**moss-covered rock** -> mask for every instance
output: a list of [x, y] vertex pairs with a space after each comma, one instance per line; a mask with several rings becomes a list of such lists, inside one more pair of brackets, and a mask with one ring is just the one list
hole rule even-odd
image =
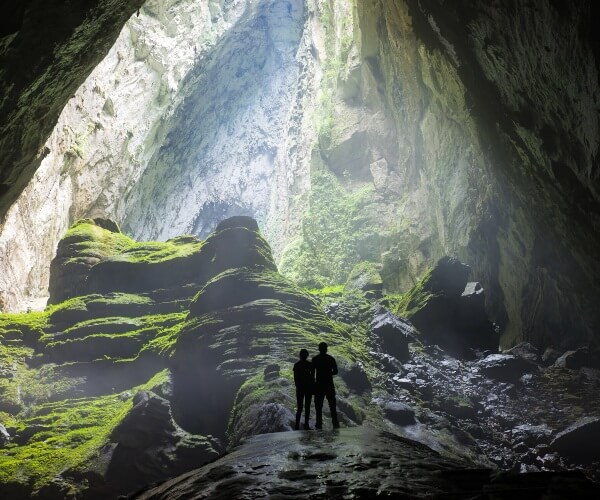
[[379, 265], [369, 262], [361, 262], [355, 266], [350, 273], [346, 282], [345, 287], [348, 290], [359, 290], [376, 298], [381, 297], [383, 292], [383, 284], [381, 276], [379, 272]]

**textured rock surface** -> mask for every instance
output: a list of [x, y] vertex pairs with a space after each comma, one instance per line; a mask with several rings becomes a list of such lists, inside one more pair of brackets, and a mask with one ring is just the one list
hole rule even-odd
[[173, 499], [196, 498], [227, 499], [231, 498], [252, 499], [260, 495], [290, 498], [348, 498], [367, 499], [379, 496], [397, 498], [446, 498], [450, 496], [465, 497], [480, 494], [491, 499], [511, 497], [536, 499], [573, 495], [592, 496], [599, 493], [599, 487], [578, 474], [507, 475], [494, 475], [491, 470], [471, 466], [467, 463], [448, 459], [417, 443], [386, 433], [379, 433], [367, 428], [355, 428], [329, 432], [306, 432], [256, 436], [228, 455], [207, 466], [174, 479], [134, 496], [138, 499]]
[[[3, 271], [0, 275], [0, 294], [4, 310], [24, 309], [30, 300], [46, 296], [49, 279], [47, 262], [54, 257], [58, 241], [73, 222], [84, 217], [107, 217], [123, 222], [128, 192], [137, 181], [167, 133], [169, 120], [184, 97], [179, 91], [186, 76], [195, 64], [203, 64], [225, 31], [237, 21], [244, 9], [245, 2], [223, 2], [222, 6], [213, 2], [176, 2], [169, 0], [150, 0], [125, 25], [118, 38], [104, 59], [91, 71], [92, 65], [79, 82], [84, 84], [76, 91], [74, 87], [65, 98], [70, 98], [45, 146], [46, 152], [35, 175], [23, 193], [6, 215], [0, 235], [0, 253]], [[119, 31], [126, 18], [119, 25], [111, 26]], [[97, 34], [85, 33], [97, 40]], [[171, 234], [177, 237], [186, 230]]]
[[[301, 434], [290, 432], [295, 404], [292, 366], [301, 347], [313, 352], [320, 341], [327, 341], [340, 369], [335, 379], [340, 423], [344, 440], [339, 454], [330, 452], [335, 441], [323, 442], [328, 433], [312, 434], [317, 440], [306, 451], [322, 466], [337, 469], [340, 481], [350, 465], [357, 494], [371, 495], [373, 488], [420, 488], [425, 486], [381, 482], [381, 473], [389, 477], [389, 468], [401, 462], [410, 477], [423, 477], [423, 469], [442, 468], [485, 467], [485, 478], [493, 465], [508, 471], [553, 471], [552, 475], [522, 476], [522, 480], [542, 489], [576, 475], [553, 474], [579, 465], [589, 477], [598, 478], [598, 464], [593, 457], [583, 463], [548, 446], [555, 433], [581, 418], [600, 415], [600, 378], [591, 370], [573, 370], [557, 367], [537, 368], [503, 383], [484, 366], [489, 359], [466, 361], [419, 340], [419, 332], [407, 321], [380, 307], [382, 302], [397, 300], [390, 296], [374, 302], [373, 296], [339, 286], [308, 292], [275, 271], [271, 251], [252, 220], [240, 217], [224, 221], [206, 241], [183, 237], [194, 250], [188, 255], [204, 257], [206, 283], [173, 282], [173, 273], [160, 272], [162, 263], [183, 258], [170, 242], [133, 242], [105, 220], [100, 223], [109, 229], [85, 222], [72, 228], [125, 239], [133, 258], [119, 261], [133, 267], [142, 259], [157, 288], [131, 293], [112, 291], [72, 297], [41, 312], [0, 316], [0, 418], [10, 437], [0, 455], [0, 492], [10, 498], [114, 497], [138, 488], [145, 482], [181, 473], [215, 456], [219, 449], [213, 435], [228, 449], [259, 433], [279, 433], [264, 438], [274, 459], [297, 460], [272, 453], [279, 445], [296, 447]], [[425, 474], [434, 487], [459, 489], [466, 483], [454, 471], [447, 480]], [[204, 478], [235, 494], [242, 486], [227, 468], [230, 481], [223, 484], [218, 471]], [[299, 491], [322, 487], [311, 478], [291, 472]], [[89, 245], [71, 246], [75, 260], [97, 250], [98, 238]], [[268, 474], [263, 488], [280, 488]], [[393, 340], [390, 344], [376, 327], [381, 324]], [[590, 485], [580, 477], [570, 487]], [[100, 259], [88, 272], [108, 262]], [[531, 364], [522, 359], [506, 355], [509, 359]], [[325, 429], [331, 428], [326, 410]], [[245, 463], [236, 470], [245, 475]]]
[[[89, 4], [67, 5], [62, 1], [26, 2], [9, 0], [3, 4], [3, 20], [0, 30], [0, 88], [3, 96], [0, 102], [0, 132], [0, 155], [2, 162], [0, 173], [0, 220], [3, 220], [8, 208], [33, 176], [42, 159], [48, 152], [44, 147], [44, 143], [50, 134], [62, 109], [67, 101], [111, 48], [127, 18], [143, 5], [143, 0], [118, 1], [104, 0]], [[49, 18], [53, 21], [50, 30], [48, 26]]]

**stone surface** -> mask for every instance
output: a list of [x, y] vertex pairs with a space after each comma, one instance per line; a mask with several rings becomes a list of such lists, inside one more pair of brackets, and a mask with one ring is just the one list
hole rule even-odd
[[507, 382], [515, 382], [522, 376], [527, 373], [534, 373], [538, 371], [537, 366], [528, 360], [511, 355], [505, 354], [491, 354], [479, 361], [477, 364], [483, 374], [491, 378]]
[[410, 341], [416, 339], [417, 333], [412, 325], [407, 321], [394, 315], [384, 307], [379, 306], [373, 310], [373, 318], [371, 324], [371, 329], [376, 338], [382, 343], [382, 348], [388, 353], [401, 361], [406, 361], [409, 355], [408, 344]]
[[468, 349], [497, 350], [499, 341], [498, 332], [486, 315], [484, 290], [478, 282], [467, 283], [470, 267], [455, 258], [446, 256], [440, 259], [434, 268], [407, 293], [408, 301], [402, 311], [421, 332], [426, 340], [465, 355], [469, 355]]
[[584, 367], [591, 368], [600, 368], [600, 353], [597, 351], [586, 347], [582, 347], [572, 351], [568, 351], [561, 355], [555, 362], [555, 366], [570, 369], [579, 369]]
[[210, 437], [190, 435], [177, 426], [172, 417], [169, 401], [151, 392], [141, 391], [133, 395], [133, 407], [112, 432], [108, 440], [118, 445], [112, 451], [105, 475], [107, 484], [115, 483], [120, 491], [131, 491], [153, 482], [181, 473], [216, 458], [222, 449], [220, 443]]
[[[37, 131], [45, 129], [73, 89], [60, 89], [61, 99], [53, 99], [54, 81], [32, 86], [27, 130], [22, 161], [28, 164], [27, 182], [44, 154], [41, 168], [3, 224], [0, 251], [3, 257], [2, 300], [4, 309], [26, 309], [29, 300], [44, 297], [48, 275], [45, 265], [64, 229], [78, 217], [108, 216], [125, 223], [126, 231], [163, 238], [186, 231], [204, 235], [224, 214], [253, 213], [259, 219], [287, 276], [317, 285], [344, 282], [353, 266], [366, 260], [382, 264], [382, 279], [387, 290], [406, 291], [441, 255], [452, 254], [469, 263], [487, 291], [488, 314], [504, 331], [504, 346], [524, 338], [541, 348], [551, 344], [567, 350], [593, 338], [600, 319], [596, 304], [598, 199], [596, 159], [598, 146], [597, 50], [592, 41], [595, 5], [588, 1], [560, 9], [550, 0], [533, 7], [432, 2], [425, 4], [411, 0], [389, 4], [371, 0], [310, 3], [305, 10], [300, 2], [176, 2], [153, 0], [128, 22], [113, 49], [69, 103], [47, 145], [42, 149]], [[82, 81], [82, 66], [73, 63], [68, 52], [26, 67], [57, 81]], [[9, 20], [4, 43], [11, 65], [23, 57], [14, 50], [43, 8], [39, 6]], [[77, 78], [56, 78], [55, 63], [76, 73]], [[81, 31], [98, 42], [97, 24]], [[37, 98], [50, 104], [36, 115]], [[72, 29], [79, 19], [74, 11], [67, 22]], [[528, 19], [517, 34], [515, 20]], [[566, 71], [557, 71], [567, 59], [573, 62]], [[41, 45], [37, 35], [26, 40]]]
[[384, 415], [392, 422], [399, 425], [410, 425], [415, 423], [415, 414], [414, 410], [404, 403], [397, 401], [388, 401], [383, 404]]
[[570, 426], [558, 433], [552, 441], [551, 446], [562, 455], [575, 462], [583, 463], [596, 462], [600, 461], [600, 450], [597, 443], [600, 441], [600, 417], [586, 417], [575, 422]]
[[516, 475], [494, 475], [490, 469], [479, 468], [464, 462], [448, 459], [421, 444], [386, 433], [375, 432], [367, 428], [355, 428], [329, 432], [295, 432], [256, 436], [228, 455], [209, 465], [137, 494], [133, 498], [140, 499], [227, 498], [250, 499], [259, 494], [271, 497], [284, 496], [288, 498], [349, 498], [366, 499], [376, 497], [442, 498], [448, 496], [471, 496], [479, 493], [490, 498], [501, 498], [493, 492], [501, 491], [501, 497], [545, 498], [552, 496], [572, 495], [593, 496], [599, 492], [598, 486], [576, 473], [566, 474], [555, 473]]
[[527, 342], [523, 342], [518, 344], [510, 349], [504, 351], [504, 353], [510, 355], [536, 363], [539, 363], [543, 360], [540, 358], [539, 351], [534, 346]]

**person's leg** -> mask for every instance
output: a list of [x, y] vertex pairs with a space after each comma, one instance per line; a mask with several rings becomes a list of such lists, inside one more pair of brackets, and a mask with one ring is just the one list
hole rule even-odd
[[304, 398], [304, 392], [298, 388], [296, 389], [297, 403], [297, 410], [296, 415], [295, 430], [299, 430], [301, 416], [302, 414]]
[[307, 429], [309, 428], [310, 406], [311, 406], [312, 393], [308, 390], [305, 394], [305, 419], [304, 428]]
[[323, 403], [325, 395], [324, 393], [315, 393], [315, 408], [316, 418], [315, 429], [322, 429], [322, 413]]
[[333, 428], [339, 428], [339, 423], [337, 413], [335, 393], [335, 389], [331, 389], [327, 391], [326, 395], [330, 411], [332, 422]]

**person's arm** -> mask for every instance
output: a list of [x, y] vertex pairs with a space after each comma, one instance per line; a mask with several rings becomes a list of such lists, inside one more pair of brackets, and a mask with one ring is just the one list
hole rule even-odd
[[332, 357], [332, 375], [337, 375], [338, 373], [337, 362], [336, 364], [335, 358]]
[[293, 368], [294, 378], [294, 382], [297, 387], [298, 384], [298, 378], [297, 367], [295, 364]]

